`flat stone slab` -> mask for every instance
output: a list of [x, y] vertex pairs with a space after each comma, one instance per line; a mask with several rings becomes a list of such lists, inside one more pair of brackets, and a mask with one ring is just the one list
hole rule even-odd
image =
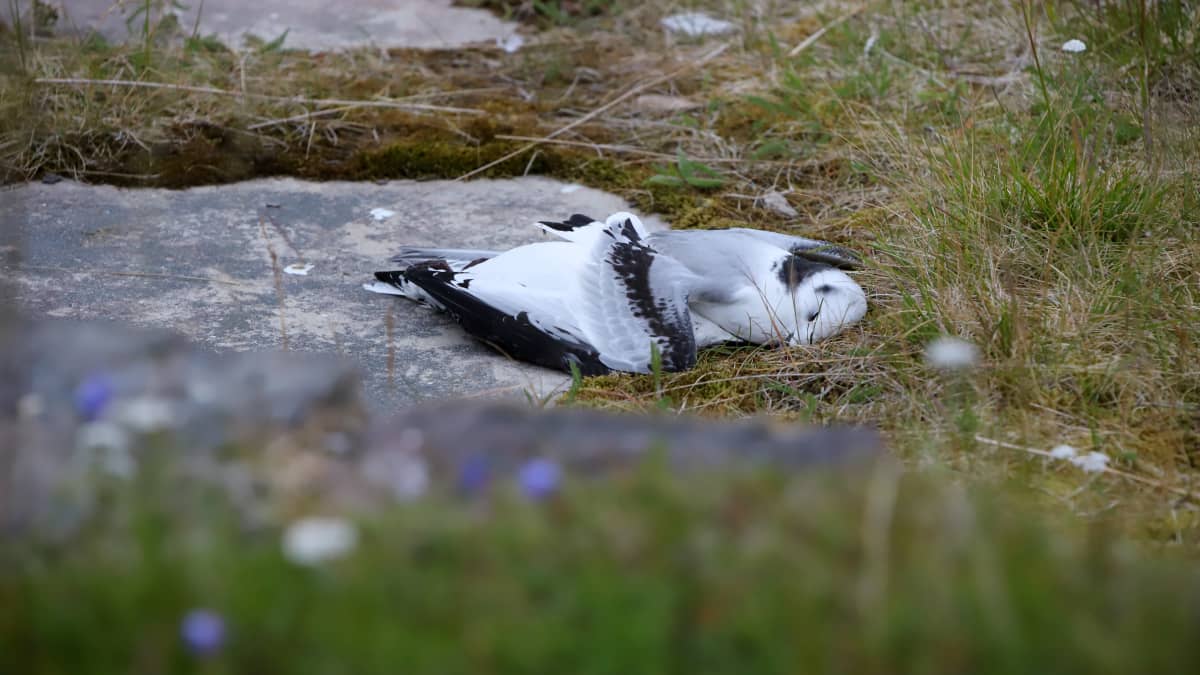
[[[502, 40], [516, 32], [516, 24], [502, 21], [488, 11], [452, 6], [452, 0], [345, 0], [338, 2], [323, 0], [205, 0], [182, 3], [188, 8], [174, 10], [183, 29], [189, 32], [195, 27], [201, 35], [213, 34], [233, 48], [242, 44], [243, 35], [250, 34], [269, 41], [288, 31], [283, 47], [325, 51], [364, 46], [426, 48], [452, 48], [474, 43]], [[61, 0], [51, 3], [63, 9], [57, 30], [96, 31], [115, 41], [138, 36], [143, 24], [140, 20], [127, 27], [126, 20], [142, 2], [129, 1], [119, 4], [111, 0]]]
[[[354, 183], [269, 179], [177, 191], [89, 186], [69, 181], [23, 184], [0, 192], [0, 231], [5, 234], [3, 272], [18, 310], [33, 318], [101, 319], [174, 330], [215, 351], [291, 350], [347, 356], [360, 365], [369, 406], [381, 412], [420, 401], [453, 397], [547, 395], [568, 385], [562, 373], [511, 361], [468, 337], [450, 319], [407, 300], [370, 293], [360, 287], [402, 245], [503, 249], [547, 238], [532, 222], [579, 212], [601, 216], [628, 207], [615, 195], [539, 177], [509, 180]], [[312, 265], [306, 276], [285, 273], [292, 266]]]

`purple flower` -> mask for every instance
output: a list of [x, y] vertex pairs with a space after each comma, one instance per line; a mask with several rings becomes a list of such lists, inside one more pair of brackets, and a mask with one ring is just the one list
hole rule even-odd
[[85, 421], [94, 421], [101, 415], [113, 398], [114, 388], [111, 379], [105, 372], [91, 374], [82, 380], [74, 391], [74, 403], [76, 411]]
[[520, 470], [518, 474], [518, 482], [522, 490], [527, 497], [535, 501], [544, 499], [556, 493], [560, 486], [562, 475], [562, 470], [558, 463], [553, 460], [545, 458], [535, 458], [526, 463]]
[[189, 651], [199, 656], [209, 656], [215, 654], [223, 645], [226, 634], [225, 622], [219, 614], [209, 609], [196, 609], [187, 613], [182, 620], [180, 630], [182, 640]]
[[490, 463], [486, 457], [481, 455], [472, 455], [465, 460], [459, 468], [457, 485], [460, 491], [469, 494], [474, 494], [484, 489], [489, 481], [491, 472]]

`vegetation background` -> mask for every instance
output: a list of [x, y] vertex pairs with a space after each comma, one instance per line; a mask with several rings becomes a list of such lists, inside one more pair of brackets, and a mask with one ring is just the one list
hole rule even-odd
[[[604, 484], [567, 481], [553, 500], [531, 502], [510, 486], [480, 500], [437, 496], [370, 517], [354, 555], [320, 568], [297, 567], [278, 548], [278, 525], [248, 530], [201, 490], [166, 490], [161, 474], [113, 488], [111, 512], [77, 541], [0, 543], [0, 671], [7, 672], [723, 672], [1196, 672], [1200, 587], [1196, 578], [1200, 444], [1200, 38], [1200, 3], [1185, 0], [762, 2], [743, 0], [643, 3], [614, 0], [468, 0], [528, 24], [527, 45], [512, 54], [490, 46], [451, 52], [365, 49], [314, 56], [289, 50], [285, 35], [230, 46], [179, 25], [160, 0], [128, 4], [140, 38], [125, 45], [57, 34], [51, 5], [10, 0], [10, 22], [0, 30], [0, 176], [7, 183], [56, 175], [129, 186], [183, 187], [276, 174], [322, 179], [445, 178], [546, 174], [611, 190], [680, 227], [752, 226], [829, 239], [864, 253], [871, 312], [861, 325], [834, 340], [796, 350], [714, 349], [689, 373], [593, 378], [576, 384], [570, 404], [727, 417], [766, 413], [805, 423], [865, 423], [880, 427], [904, 470], [882, 464], [867, 475], [675, 477], [660, 467]], [[179, 619], [193, 607], [214, 607], [229, 628], [223, 649], [204, 657], [179, 639]], [[705, 10], [740, 26], [731, 37], [694, 40], [666, 34], [658, 21], [680, 10]], [[926, 360], [926, 346], [940, 335], [959, 336], [979, 348], [973, 367], [940, 371]], [[1107, 469], [1092, 474], [1048, 454], [1060, 444], [1109, 457]], [[1083, 40], [1085, 52], [1063, 51], [1069, 39]]]

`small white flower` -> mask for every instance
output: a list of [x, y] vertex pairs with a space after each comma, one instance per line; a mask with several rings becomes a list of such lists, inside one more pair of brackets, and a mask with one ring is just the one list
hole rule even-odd
[[122, 402], [117, 406], [115, 414], [116, 420], [136, 432], [143, 433], [169, 429], [177, 423], [177, 415], [176, 406], [169, 400], [153, 396], [140, 396]]
[[1071, 39], [1064, 43], [1061, 48], [1063, 51], [1071, 53], [1079, 53], [1083, 52], [1087, 49], [1086, 45], [1083, 41], [1076, 39]]
[[874, 29], [864, 45], [863, 52], [863, 56], [867, 57], [876, 43], [880, 35], [877, 29]]
[[1099, 452], [1091, 452], [1081, 457], [1071, 458], [1070, 462], [1087, 473], [1098, 473], [1106, 470], [1109, 459], [1107, 455]]
[[734, 31], [737, 27], [730, 22], [714, 18], [702, 12], [682, 12], [661, 19], [661, 25], [671, 32], [682, 33], [691, 37], [697, 37], [707, 35], [720, 35]]
[[38, 417], [45, 411], [45, 406], [43, 398], [37, 394], [31, 393], [27, 393], [18, 399], [18, 414], [21, 419], [30, 419]]
[[293, 522], [286, 530], [283, 540], [283, 550], [286, 557], [294, 563], [301, 565], [314, 565], [346, 555], [356, 547], [359, 533], [353, 524], [343, 519], [326, 517], [310, 517]]
[[972, 367], [977, 363], [979, 356], [978, 348], [973, 344], [959, 338], [948, 336], [942, 336], [930, 342], [927, 346], [925, 352], [926, 363], [936, 368], [948, 370], [957, 370]]
[[371, 218], [377, 221], [383, 221], [395, 215], [394, 211], [384, 208], [375, 208], [370, 211]]
[[524, 45], [525, 41], [521, 35], [515, 33], [505, 38], [496, 38], [495, 42], [497, 46], [507, 53], [511, 54], [516, 52]]
[[286, 266], [283, 271], [290, 275], [306, 276], [312, 270], [314, 266], [308, 263], [303, 264], [299, 263], [294, 263]]
[[1050, 452], [1050, 457], [1057, 459], [1070, 459], [1076, 457], [1078, 451], [1073, 447], [1065, 444], [1061, 444], [1054, 447]]
[[137, 473], [137, 463], [130, 451], [131, 438], [125, 428], [111, 421], [98, 421], [85, 424], [78, 429], [76, 435], [76, 443], [77, 457], [87, 465], [98, 468], [108, 475], [126, 479], [131, 478]]

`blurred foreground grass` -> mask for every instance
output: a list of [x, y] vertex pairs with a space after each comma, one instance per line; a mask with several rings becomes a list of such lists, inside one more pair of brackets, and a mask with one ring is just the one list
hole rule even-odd
[[[650, 464], [622, 478], [605, 482], [566, 480], [562, 490], [547, 500], [527, 500], [511, 485], [496, 483], [490, 493], [467, 499], [445, 494], [361, 519], [357, 544], [337, 558], [303, 565], [285, 555], [275, 526], [251, 525], [202, 488], [171, 486], [151, 474], [110, 493], [99, 519], [70, 543], [4, 541], [0, 546], [0, 672], [11, 673], [582, 673], [1069, 673], [1196, 672], [1200, 665], [1200, 581], [1193, 568], [1124, 543], [1101, 524], [1036, 515], [1010, 496], [972, 490], [928, 476], [905, 475], [886, 462], [866, 472], [822, 472], [792, 479], [760, 473], [677, 478]], [[181, 637], [183, 617], [200, 608], [224, 630]]]

